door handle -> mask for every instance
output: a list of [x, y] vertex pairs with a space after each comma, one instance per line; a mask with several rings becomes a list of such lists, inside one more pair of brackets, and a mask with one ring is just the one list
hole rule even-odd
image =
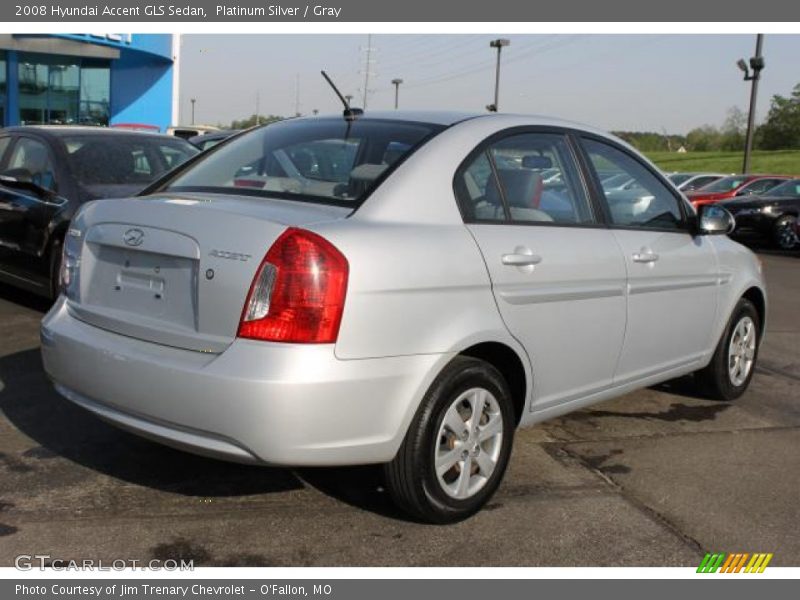
[[659, 259], [659, 255], [651, 251], [646, 249], [642, 249], [641, 251], [632, 255], [633, 261], [639, 263], [654, 263]]
[[506, 254], [502, 255], [501, 260], [504, 265], [521, 267], [524, 266], [532, 266], [538, 264], [542, 261], [542, 257], [537, 255], [518, 253], [513, 253], [511, 254]]

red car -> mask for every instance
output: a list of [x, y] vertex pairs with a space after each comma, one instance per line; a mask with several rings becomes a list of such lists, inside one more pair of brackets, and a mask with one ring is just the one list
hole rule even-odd
[[751, 194], [762, 194], [790, 178], [786, 176], [768, 175], [732, 175], [718, 180], [704, 187], [686, 194], [688, 198], [696, 208], [700, 206]]

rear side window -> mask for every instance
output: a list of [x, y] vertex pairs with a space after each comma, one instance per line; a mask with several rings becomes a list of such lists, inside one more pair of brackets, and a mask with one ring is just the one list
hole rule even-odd
[[8, 162], [7, 173], [20, 179], [24, 178], [48, 190], [57, 190], [54, 162], [48, 147], [40, 141], [24, 137], [20, 137], [14, 147]]
[[242, 135], [194, 164], [172, 181], [167, 191], [201, 191], [233, 193], [357, 206], [376, 185], [408, 155], [443, 128], [437, 125], [396, 121], [364, 119], [348, 122], [343, 119], [317, 119], [313, 120], [287, 120]]
[[759, 194], [766, 192], [777, 186], [779, 184], [784, 182], [786, 180], [780, 179], [760, 179], [744, 186], [740, 191], [742, 195]]
[[[684, 227], [682, 214], [678, 198], [643, 164], [618, 148], [593, 139], [583, 139], [583, 145], [595, 170], [599, 173], [616, 172], [616, 179], [612, 182], [612, 176], [599, 178], [612, 224], [623, 227], [662, 229], [680, 229]], [[622, 185], [615, 184], [624, 180]]]
[[456, 188], [463, 211], [469, 220], [494, 221], [508, 220], [520, 223], [561, 224], [584, 224], [593, 222], [593, 215], [565, 136], [548, 133], [524, 133], [506, 137], [490, 145], [459, 172], [456, 178]]

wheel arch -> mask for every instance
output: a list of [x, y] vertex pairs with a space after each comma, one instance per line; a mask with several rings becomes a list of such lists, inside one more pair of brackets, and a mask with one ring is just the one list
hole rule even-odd
[[529, 371], [525, 366], [526, 361], [520, 356], [519, 352], [506, 343], [495, 341], [486, 341], [477, 343], [465, 348], [458, 353], [459, 356], [467, 356], [485, 361], [497, 369], [505, 379], [509, 387], [515, 411], [516, 424], [519, 425], [525, 412], [529, 391], [529, 383], [531, 379]]
[[752, 302], [756, 309], [759, 319], [761, 331], [761, 336], [763, 336], [766, 320], [766, 298], [764, 293], [758, 286], [751, 286], [743, 292], [744, 293], [740, 296]]

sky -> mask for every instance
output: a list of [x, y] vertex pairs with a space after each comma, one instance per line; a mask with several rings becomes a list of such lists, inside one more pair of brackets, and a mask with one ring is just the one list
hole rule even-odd
[[[712, 35], [566, 35], [500, 34], [492, 35], [477, 34], [449, 35], [390, 35], [254, 34], [222, 35], [183, 34], [181, 44], [180, 89], [180, 122], [187, 125], [191, 119], [190, 99], [195, 97], [195, 123], [223, 124], [255, 114], [257, 104], [261, 114], [292, 115], [341, 111], [341, 105], [320, 74], [325, 69], [343, 93], [354, 95], [353, 106], [363, 106], [368, 48], [370, 56], [367, 109], [393, 109], [394, 103], [393, 78], [400, 78], [400, 108], [482, 111], [493, 101], [496, 53], [488, 42], [502, 36], [512, 43], [502, 51], [500, 94], [500, 111], [552, 116], [590, 124], [607, 130], [652, 131], [683, 134], [700, 125], [721, 125], [732, 106], [747, 111], [750, 89], [736, 65], [738, 58], [749, 58], [754, 53], [755, 35], [716, 34]], [[759, 86], [757, 120], [764, 120], [773, 94], [788, 95], [800, 79], [800, 35], [765, 35], [763, 51], [766, 63]]]

